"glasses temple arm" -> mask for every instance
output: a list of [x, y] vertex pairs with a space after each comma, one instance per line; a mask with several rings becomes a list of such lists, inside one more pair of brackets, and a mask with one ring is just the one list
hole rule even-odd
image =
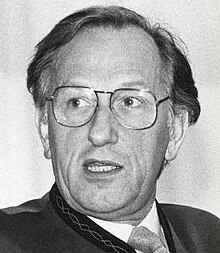
[[169, 97], [171, 96], [168, 96], [164, 98], [158, 101], [157, 101], [156, 105], [158, 106], [163, 102], [171, 98]]

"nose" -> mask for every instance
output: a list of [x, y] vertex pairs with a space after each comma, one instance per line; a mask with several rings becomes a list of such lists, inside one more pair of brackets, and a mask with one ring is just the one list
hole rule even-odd
[[111, 112], [108, 108], [98, 108], [90, 124], [88, 139], [94, 146], [99, 147], [109, 144], [116, 144], [118, 140], [118, 135], [112, 113]]

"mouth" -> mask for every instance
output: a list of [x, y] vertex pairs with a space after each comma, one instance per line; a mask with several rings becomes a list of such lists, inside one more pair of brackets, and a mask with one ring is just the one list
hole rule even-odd
[[88, 171], [92, 173], [106, 173], [115, 172], [123, 168], [120, 164], [105, 160], [88, 159], [83, 163], [83, 167]]

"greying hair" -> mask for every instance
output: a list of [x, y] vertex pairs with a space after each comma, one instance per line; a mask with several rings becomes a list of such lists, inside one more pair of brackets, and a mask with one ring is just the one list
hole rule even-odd
[[59, 22], [43, 40], [38, 43], [36, 47], [36, 52], [28, 68], [27, 75], [27, 87], [29, 91], [33, 96], [36, 107], [45, 108], [45, 98], [50, 86], [54, 81], [53, 71], [54, 71], [59, 51], [65, 45], [72, 40], [78, 31], [83, 28], [88, 26], [99, 27], [111, 27], [115, 29], [121, 29], [130, 25], [135, 26], [142, 29], [152, 37], [158, 48], [161, 61], [161, 80], [167, 87], [171, 101], [173, 112], [177, 113], [181, 110], [187, 110], [188, 114], [189, 124], [194, 124], [198, 119], [200, 112], [200, 107], [198, 99], [198, 92], [195, 86], [190, 66], [185, 53], [179, 46], [175, 37], [169, 32], [158, 24], [154, 25], [150, 24], [147, 19], [135, 12], [126, 8], [117, 6], [111, 6], [107, 7], [92, 7], [80, 10], [68, 16]]

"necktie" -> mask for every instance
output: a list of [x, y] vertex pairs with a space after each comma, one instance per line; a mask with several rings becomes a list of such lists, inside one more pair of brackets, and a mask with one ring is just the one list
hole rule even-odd
[[148, 229], [145, 227], [141, 226], [139, 227], [135, 227], [132, 231], [130, 236], [128, 240], [128, 244], [135, 249], [140, 251], [144, 253], [170, 253], [163, 244], [159, 237]]

